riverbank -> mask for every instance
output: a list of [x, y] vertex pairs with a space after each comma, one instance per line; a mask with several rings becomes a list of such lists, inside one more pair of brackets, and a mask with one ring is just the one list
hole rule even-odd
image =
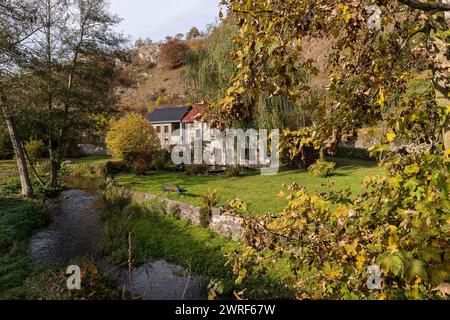
[[281, 285], [281, 280], [288, 276], [286, 264], [282, 263], [275, 265], [270, 271], [262, 277], [254, 277], [249, 279], [244, 283], [236, 282], [238, 276], [233, 273], [233, 266], [228, 263], [228, 256], [238, 249], [239, 243], [229, 238], [215, 234], [210, 229], [195, 225], [186, 220], [180, 219], [175, 212], [169, 212], [161, 202], [155, 199], [143, 202], [133, 203], [130, 191], [125, 188], [115, 185], [111, 180], [103, 193], [105, 205], [103, 216], [105, 221], [102, 243], [102, 254], [110, 259], [111, 263], [118, 265], [127, 264], [136, 267], [149, 262], [161, 259], [165, 261], [183, 267], [190, 275], [203, 277], [208, 285], [208, 298], [235, 298], [234, 293], [246, 290], [246, 296], [255, 299], [286, 298], [293, 297]]
[[0, 300], [28, 300], [32, 299], [47, 300], [102, 299], [121, 299], [121, 293], [116, 284], [103, 276], [93, 262], [89, 258], [77, 257], [69, 263], [81, 266], [83, 271], [83, 286], [81, 291], [69, 291], [66, 285], [67, 277], [63, 266], [51, 263], [39, 264], [33, 264], [29, 254], [30, 237], [38, 230], [45, 226], [50, 220], [50, 209], [46, 202], [21, 198], [17, 196], [8, 196], [0, 195]]

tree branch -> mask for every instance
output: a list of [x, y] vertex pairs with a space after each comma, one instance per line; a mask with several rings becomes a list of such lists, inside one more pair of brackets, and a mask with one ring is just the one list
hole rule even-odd
[[436, 3], [429, 2], [425, 2], [427, 3], [417, 0], [398, 0], [402, 3], [414, 9], [416, 9], [426, 11], [450, 11], [450, 3], [434, 2]]

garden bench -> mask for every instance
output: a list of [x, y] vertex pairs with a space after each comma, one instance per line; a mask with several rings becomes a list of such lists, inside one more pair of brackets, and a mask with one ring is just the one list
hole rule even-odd
[[174, 192], [178, 193], [179, 196], [183, 195], [183, 196], [185, 195], [187, 191], [186, 189], [181, 187], [177, 185], [165, 184], [167, 183], [163, 184], [163, 188], [164, 192], [169, 192], [167, 193]]

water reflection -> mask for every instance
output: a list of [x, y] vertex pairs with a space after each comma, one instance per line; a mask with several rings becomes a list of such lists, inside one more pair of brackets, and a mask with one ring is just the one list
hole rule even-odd
[[[52, 222], [45, 228], [37, 232], [31, 239], [29, 247], [29, 253], [32, 263], [36, 265], [49, 264], [64, 266], [77, 257], [95, 256], [101, 236], [102, 224], [100, 213], [100, 196], [95, 193], [95, 180], [79, 179], [73, 183], [78, 188], [84, 188], [84, 190], [78, 189], [62, 192], [56, 200], [57, 204], [54, 209]], [[145, 264], [136, 268], [130, 276], [126, 268], [108, 265], [103, 258], [97, 258], [98, 263], [104, 274], [115, 279], [130, 292], [139, 297], [150, 300], [191, 300], [206, 299], [206, 283], [201, 277], [192, 276], [182, 267], [170, 264], [164, 261], [158, 261]]]

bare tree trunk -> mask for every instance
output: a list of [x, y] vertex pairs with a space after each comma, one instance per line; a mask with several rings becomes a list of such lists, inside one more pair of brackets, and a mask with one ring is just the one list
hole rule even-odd
[[20, 178], [22, 190], [22, 196], [29, 197], [33, 197], [34, 195], [29, 174], [23, 149], [21, 144], [19, 140], [17, 128], [14, 121], [11, 117], [7, 116], [5, 120], [8, 130], [15, 154]]

